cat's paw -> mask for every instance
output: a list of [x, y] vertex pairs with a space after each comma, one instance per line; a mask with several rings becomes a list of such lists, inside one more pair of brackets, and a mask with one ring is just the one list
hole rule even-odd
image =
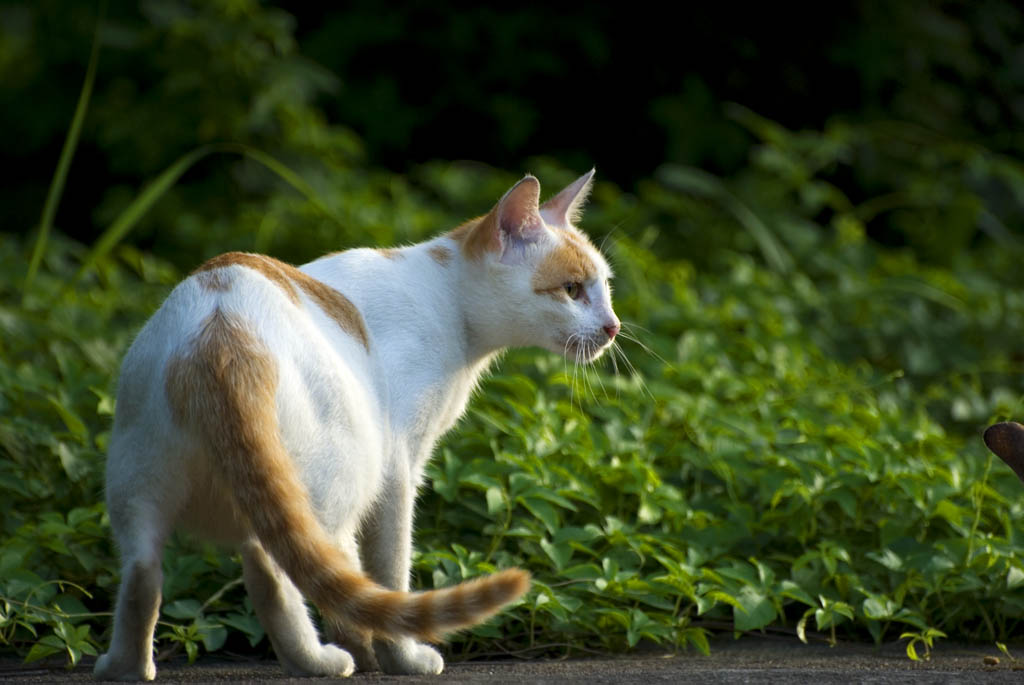
[[377, 660], [381, 669], [387, 674], [420, 675], [433, 675], [440, 674], [444, 667], [444, 660], [438, 651], [429, 645], [419, 643], [407, 638], [392, 642], [383, 642], [374, 644]]
[[290, 675], [303, 677], [318, 676], [349, 677], [355, 670], [355, 661], [348, 652], [334, 645], [318, 645], [315, 654], [306, 656], [299, 662], [292, 659], [281, 659], [279, 654], [279, 661], [286, 672]]
[[95, 663], [93, 671], [94, 678], [98, 680], [115, 681], [150, 681], [154, 679], [156, 674], [156, 668], [152, 658], [142, 664], [131, 663], [127, 660], [118, 660], [112, 657], [109, 652], [100, 656]]
[[335, 625], [328, 627], [327, 634], [329, 641], [339, 646], [350, 653], [355, 662], [357, 671], [364, 672], [371, 672], [380, 670], [372, 645], [372, 636], [371, 632], [366, 632], [343, 628]]

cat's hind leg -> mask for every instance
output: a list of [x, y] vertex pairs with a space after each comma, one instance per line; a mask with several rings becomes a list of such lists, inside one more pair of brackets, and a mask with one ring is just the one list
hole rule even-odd
[[[367, 574], [376, 582], [391, 589], [408, 592], [411, 560], [412, 525], [415, 490], [410, 478], [397, 478], [388, 485], [385, 496], [375, 507], [362, 528], [362, 556]], [[409, 637], [399, 637], [391, 640], [374, 640], [373, 644], [377, 661], [384, 672], [394, 674], [436, 675], [443, 671], [444, 661], [440, 653], [429, 645], [421, 643]]]
[[[371, 632], [355, 628], [332, 621], [325, 626], [325, 630], [328, 640], [340, 646], [351, 654], [355, 660], [357, 671], [368, 672], [380, 670], [373, 648]], [[342, 535], [338, 543], [353, 565], [361, 568], [359, 553], [354, 537], [349, 535]]]
[[292, 582], [270, 557], [257, 541], [249, 541], [242, 546], [243, 574], [246, 587], [258, 617], [267, 633], [282, 666], [288, 674], [298, 676], [349, 676], [355, 671], [354, 658], [345, 650], [333, 645], [321, 643], [300, 593]]
[[122, 564], [122, 575], [116, 602], [113, 634], [109, 650], [99, 657], [94, 667], [94, 676], [101, 680], [152, 680], [157, 672], [153, 658], [153, 636], [161, 600], [162, 572], [161, 568], [162, 550], [167, 534], [166, 525], [161, 523], [161, 518], [147, 503], [140, 503], [136, 506], [111, 507], [111, 524], [121, 552]]

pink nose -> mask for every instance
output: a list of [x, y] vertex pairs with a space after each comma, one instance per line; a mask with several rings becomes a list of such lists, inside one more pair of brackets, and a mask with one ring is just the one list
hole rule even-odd
[[603, 328], [609, 338], [609, 340], [613, 340], [619, 331], [620, 329], [620, 324], [616, 323], [615, 324], [609, 325], [604, 326]]

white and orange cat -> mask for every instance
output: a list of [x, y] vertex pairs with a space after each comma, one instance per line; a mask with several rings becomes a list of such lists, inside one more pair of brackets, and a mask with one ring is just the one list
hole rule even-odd
[[[389, 673], [437, 674], [443, 670], [442, 656], [425, 642], [487, 618], [528, 590], [529, 574], [515, 568], [434, 592], [409, 592], [413, 501], [435, 443], [461, 417], [476, 383], [502, 348], [537, 345], [578, 360], [594, 360], [609, 346], [620, 328], [610, 300], [609, 265], [574, 223], [590, 188], [593, 170], [540, 206], [538, 179], [528, 175], [509, 190], [488, 214], [421, 244], [389, 250], [356, 249], [324, 257], [298, 268], [255, 254], [229, 253], [208, 261], [177, 286], [134, 341], [123, 363], [106, 473], [108, 511], [123, 563], [111, 647], [96, 663], [94, 675], [102, 679], [154, 679], [153, 632], [160, 608], [162, 547], [176, 527], [241, 548], [246, 589], [282, 665], [289, 674], [342, 676], [379, 667]], [[321, 642], [303, 599], [318, 606], [334, 644]]]

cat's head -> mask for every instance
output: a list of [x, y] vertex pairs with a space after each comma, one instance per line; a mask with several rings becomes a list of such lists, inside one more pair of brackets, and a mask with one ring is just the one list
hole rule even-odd
[[459, 242], [467, 268], [468, 281], [463, 287], [473, 313], [472, 334], [490, 347], [541, 346], [578, 362], [595, 360], [611, 345], [621, 325], [612, 307], [610, 282], [612, 273], [608, 263], [587, 237], [574, 226], [592, 185], [593, 169], [540, 205], [540, 183], [529, 174], [506, 192], [489, 214], [458, 228], [448, 235]]

